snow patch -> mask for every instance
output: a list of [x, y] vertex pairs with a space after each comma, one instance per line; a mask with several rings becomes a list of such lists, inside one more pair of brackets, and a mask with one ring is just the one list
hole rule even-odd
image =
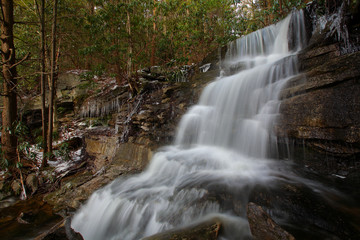
[[211, 65], [211, 63], [208, 63], [204, 65], [200, 67], [199, 66], [200, 71], [204, 73], [208, 71], [210, 69]]

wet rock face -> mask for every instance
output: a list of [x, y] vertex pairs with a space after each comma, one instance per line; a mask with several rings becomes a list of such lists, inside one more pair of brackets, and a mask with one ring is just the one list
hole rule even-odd
[[[259, 187], [255, 188], [250, 197], [250, 202], [247, 211], [251, 231], [256, 239], [284, 239], [279, 236], [289, 236], [284, 232], [284, 228], [297, 239], [358, 239], [358, 217], [355, 209], [345, 197], [336, 207], [332, 201], [339, 196], [333, 196], [331, 192], [322, 192], [320, 197], [319, 194], [303, 184], [296, 184], [280, 183], [278, 188], [269, 189], [271, 188]], [[266, 238], [267, 233], [272, 238]], [[322, 198], [325, 195], [326, 200]], [[278, 238], [275, 237], [277, 233]], [[287, 239], [294, 239], [290, 237]]]
[[296, 240], [293, 236], [283, 229], [271, 219], [271, 217], [263, 210], [261, 206], [259, 206], [254, 203], [250, 202], [247, 207], [247, 214], [251, 231], [255, 240], [264, 240], [262, 239], [271, 240]]
[[[286, 137], [295, 142], [308, 147], [317, 152], [327, 156], [348, 159], [357, 159], [360, 155], [360, 71], [360, 52], [344, 53], [341, 49], [341, 43], [330, 37], [325, 32], [319, 33], [315, 30], [307, 47], [298, 55], [301, 75], [297, 76], [290, 80], [281, 94], [282, 103], [280, 108], [281, 116], [274, 130], [282, 143]], [[349, 31], [354, 28], [348, 26]]]
[[[180, 118], [189, 106], [194, 103], [194, 97], [191, 93], [191, 84], [187, 83], [180, 84], [165, 85], [160, 89], [153, 91], [149, 94], [145, 94], [141, 103], [136, 112], [132, 117], [129, 123], [122, 125], [123, 129], [129, 128], [130, 130], [129, 137], [145, 137], [151, 139], [154, 145], [161, 145], [170, 143], [174, 137], [177, 124]], [[125, 123], [121, 120], [117, 122]]]
[[[175, 135], [175, 131], [179, 120], [189, 106], [196, 102], [202, 88], [217, 76], [216, 71], [209, 71], [203, 75], [199, 81], [182, 83], [154, 82], [149, 81], [145, 91], [138, 95], [130, 98], [128, 93], [124, 91], [124, 87], [111, 88], [85, 101], [83, 105], [83, 117], [102, 117], [106, 115], [111, 116], [106, 126], [99, 126], [88, 129], [83, 134], [83, 141], [84, 159], [83, 166], [75, 174], [64, 177], [59, 183], [59, 188], [55, 191], [46, 195], [43, 200], [54, 206], [56, 212], [60, 211], [65, 215], [77, 208], [95, 191], [122, 175], [138, 173], [146, 167], [150, 160], [154, 150], [171, 142]], [[97, 106], [91, 108], [96, 102], [102, 105], [97, 112]]]
[[[333, 141], [341, 141], [354, 144], [360, 144], [360, 98], [359, 94], [360, 88], [360, 71], [357, 66], [360, 66], [360, 52], [349, 55], [336, 57], [328, 56], [335, 53], [330, 51], [327, 55], [328, 59], [320, 58], [316, 60], [301, 55], [300, 60], [310, 67], [305, 67], [305, 72], [303, 76], [306, 80], [299, 81], [296, 79], [289, 84], [297, 84], [283, 90], [283, 100], [280, 111], [283, 115], [281, 122], [282, 131], [281, 134], [300, 139], [315, 139]], [[313, 68], [309, 70], [311, 65]], [[298, 84], [294, 83], [296, 80]]]
[[109, 164], [114, 156], [117, 145], [117, 138], [114, 136], [105, 136], [94, 134], [88, 133], [86, 137], [85, 138], [85, 147], [86, 153], [88, 157], [88, 161], [90, 164], [92, 171], [95, 173], [105, 166]]

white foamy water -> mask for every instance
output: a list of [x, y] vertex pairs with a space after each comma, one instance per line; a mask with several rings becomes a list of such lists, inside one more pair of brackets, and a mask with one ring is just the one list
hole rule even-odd
[[[127, 179], [119, 179], [93, 194], [87, 203], [77, 212], [72, 221], [72, 227], [81, 233], [85, 239], [120, 239], [124, 240], [139, 239], [166, 230], [183, 226], [215, 216], [223, 220], [225, 228], [225, 239], [239, 239], [250, 236], [245, 209], [251, 189], [258, 184], [271, 186], [279, 175], [277, 162], [269, 158], [275, 146], [275, 138], [271, 131], [272, 127], [278, 116], [279, 103], [278, 96], [283, 86], [289, 78], [297, 74], [296, 56], [288, 47], [288, 31], [291, 20], [290, 16], [280, 23], [255, 32], [230, 44], [223, 65], [224, 76], [219, 78], [204, 89], [198, 104], [191, 108], [182, 118], [174, 145], [163, 149], [154, 156], [146, 170], [142, 173]], [[303, 23], [299, 20], [303, 13], [294, 13], [295, 23], [293, 27], [299, 41], [294, 49], [299, 50], [304, 43]]]

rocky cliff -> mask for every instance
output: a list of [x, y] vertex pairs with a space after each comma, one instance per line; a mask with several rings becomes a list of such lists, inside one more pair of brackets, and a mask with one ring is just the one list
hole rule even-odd
[[[59, 183], [59, 189], [45, 196], [45, 201], [55, 206], [56, 211], [76, 209], [89, 197], [92, 192], [110, 182], [121, 175], [133, 174], [142, 171], [147, 165], [155, 150], [162, 146], [170, 144], [175, 136], [176, 128], [181, 117], [189, 107], [196, 102], [203, 87], [218, 76], [218, 68], [209, 69], [206, 73], [201, 73], [199, 69], [194, 69], [192, 80], [180, 82], [170, 81], [163, 81], [163, 76], [157, 67], [157, 73], [150, 76], [151, 73], [147, 73], [150, 77], [140, 79], [141, 83], [138, 87], [139, 91], [137, 95], [133, 96], [129, 94], [129, 85], [117, 87], [115, 83], [105, 78], [103, 83], [97, 83], [102, 86], [98, 94], [92, 94], [83, 101], [75, 103], [71, 113], [58, 117], [59, 125], [63, 131], [65, 127], [83, 139], [83, 164], [75, 171], [65, 172]], [[73, 79], [79, 79], [78, 74], [73, 72]], [[74, 96], [75, 100], [83, 97]], [[69, 78], [68, 72], [65, 78]]]
[[281, 116], [275, 130], [279, 138], [280, 144], [294, 143], [289, 147], [293, 147], [294, 152], [302, 152], [298, 158], [306, 159], [307, 163], [318, 170], [333, 173], [354, 167], [358, 164], [360, 153], [360, 76], [359, 27], [359, 15], [357, 11], [346, 9], [343, 5], [331, 14], [319, 16], [316, 13], [316, 5], [312, 4], [307, 10], [309, 41], [308, 46], [300, 52], [298, 56], [300, 75], [290, 80], [281, 95], [282, 102], [280, 110]]

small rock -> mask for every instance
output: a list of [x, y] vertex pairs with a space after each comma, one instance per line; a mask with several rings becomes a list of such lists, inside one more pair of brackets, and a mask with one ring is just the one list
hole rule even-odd
[[172, 100], [170, 98], [166, 98], [161, 101], [162, 104], [168, 103]]
[[160, 81], [166, 81], [167, 80], [166, 76], [158, 76], [156, 79]]
[[140, 71], [149, 73], [150, 72], [150, 68], [144, 68]]
[[168, 87], [162, 89], [164, 97], [164, 98], [169, 97], [174, 93], [175, 90], [176, 92], [176, 87], [172, 86]]
[[16, 202], [15, 198], [11, 197], [10, 196], [9, 198], [10, 194], [11, 193], [7, 194], [0, 193], [0, 199], [3, 199], [0, 202], [0, 209], [2, 208], [6, 208], [11, 206], [15, 204]]
[[147, 132], [151, 129], [149, 127], [145, 126], [141, 126], [140, 128], [145, 131]]
[[71, 222], [70, 218], [68, 218], [63, 220], [57, 224], [47, 232], [46, 232], [35, 238], [35, 240], [83, 240], [83, 236], [79, 233], [74, 231], [71, 227]]
[[14, 193], [18, 195], [22, 190], [21, 184], [19, 180], [14, 180], [11, 185], [11, 187]]
[[180, 110], [184, 110], [185, 109], [185, 105], [186, 104], [182, 103], [178, 105], [178, 107]]
[[133, 117], [134, 122], [135, 121], [139, 121], [141, 122], [147, 120], [151, 114], [151, 111], [147, 110], [144, 110], [142, 111], [138, 114]]
[[21, 212], [17, 218], [17, 222], [21, 224], [31, 224], [26, 220], [24, 219], [28, 217], [22, 212]]
[[153, 66], [150, 68], [150, 72], [153, 74], [161, 74], [161, 67], [159, 66]]
[[32, 194], [33, 194], [37, 191], [38, 187], [38, 179], [35, 173], [31, 173], [33, 174], [28, 175], [26, 179], [26, 183], [27, 187], [28, 187], [32, 190]]

